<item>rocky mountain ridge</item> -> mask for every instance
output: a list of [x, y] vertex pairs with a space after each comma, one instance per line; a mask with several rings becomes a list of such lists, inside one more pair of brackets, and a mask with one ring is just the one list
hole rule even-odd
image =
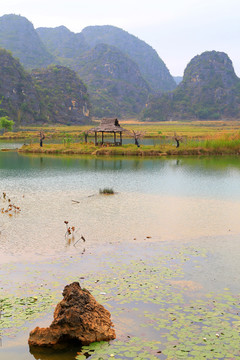
[[240, 80], [235, 73], [233, 68], [232, 63], [227, 54], [215, 51], [208, 51], [194, 57], [187, 66], [185, 70], [183, 80], [174, 91], [158, 96], [153, 96], [148, 103], [146, 108], [143, 113], [143, 118], [153, 120], [186, 119], [210, 119], [235, 118], [240, 116]]
[[86, 51], [90, 50], [90, 46], [86, 41], [82, 33], [75, 34], [68, 29], [64, 26], [60, 26], [55, 28], [49, 28], [41, 27], [36, 29], [36, 32], [44, 45], [52, 55], [59, 58], [68, 59], [72, 59], [72, 63], [74, 64], [76, 58], [80, 56]]
[[145, 80], [153, 91], [166, 91], [173, 90], [176, 86], [176, 85], [166, 66], [155, 50], [149, 45], [128, 32], [116, 27], [108, 25], [102, 26], [90, 26], [83, 29], [81, 33], [83, 34], [85, 40], [92, 48], [98, 44], [103, 43], [108, 45], [117, 47], [120, 51], [126, 55], [138, 65], [140, 72]]
[[0, 18], [0, 47], [11, 51], [14, 57], [19, 59], [21, 63], [25, 69], [30, 69], [34, 68], [45, 67], [55, 62], [55, 59], [53, 55], [49, 53], [39, 37], [31, 22], [25, 18], [17, 15], [5, 15]]
[[[165, 65], [154, 49], [143, 41], [121, 29], [111, 26], [105, 26], [87, 27], [80, 33], [75, 34], [63, 26], [55, 28], [39, 28], [35, 30], [32, 25], [26, 18], [16, 15], [4, 15], [0, 20], [0, 47], [11, 50], [14, 56], [18, 58], [26, 69], [44, 68], [51, 64], [66, 66], [78, 72], [90, 89], [91, 100], [93, 107], [93, 114], [97, 116], [107, 115], [112, 116], [135, 116], [142, 110], [150, 93], [157, 91], [167, 91], [175, 88], [176, 84]], [[108, 46], [107, 64], [103, 64], [103, 60], [98, 55], [101, 44]], [[118, 69], [119, 73], [116, 78], [116, 72], [109, 72], [102, 88], [101, 83], [109, 66], [110, 57], [114, 61], [111, 65], [113, 69]], [[96, 70], [93, 65], [93, 54], [98, 56], [99, 62]], [[135, 78], [135, 85], [125, 77], [126, 73], [130, 79]], [[113, 55], [118, 52], [118, 56], [110, 56], [111, 51]], [[84, 66], [89, 62], [91, 66]], [[117, 88], [117, 92], [111, 90]], [[131, 68], [134, 73], [131, 75]]]
[[[14, 119], [21, 118], [24, 112], [24, 121], [30, 121], [42, 119], [60, 122], [65, 121], [78, 121], [80, 115], [70, 120], [70, 114], [64, 113], [59, 107], [52, 104], [46, 109], [35, 99], [40, 95], [37, 86], [43, 86], [44, 78], [54, 74], [57, 88], [50, 87], [46, 81], [45, 89], [41, 89], [40, 94], [47, 93], [48, 87], [51, 94], [50, 99], [57, 101], [62, 97], [58, 92], [57, 74], [59, 70], [63, 75], [71, 78], [71, 74], [60, 68], [67, 67], [77, 72], [89, 88], [90, 101], [84, 84], [79, 85], [79, 92], [84, 87], [84, 96], [81, 100], [75, 92], [76, 101], [68, 97], [69, 88], [62, 90], [68, 102], [73, 100], [75, 104], [80, 104], [81, 121], [88, 118], [91, 101], [93, 115], [97, 117], [114, 116], [120, 117], [137, 116], [141, 113], [143, 119], [153, 120], [184, 119], [211, 119], [230, 118], [239, 117], [239, 80], [234, 72], [231, 61], [226, 54], [214, 51], [204, 53], [193, 58], [186, 68], [183, 79], [177, 78], [178, 87], [166, 67], [155, 51], [149, 45], [123, 30], [112, 26], [91, 26], [84, 29], [81, 33], [75, 34], [63, 26], [55, 28], [39, 28], [35, 30], [30, 22], [26, 18], [15, 15], [4, 15], [0, 20], [0, 46], [12, 50], [14, 56], [18, 56], [21, 62], [27, 69], [46, 68], [53, 63], [51, 75], [47, 70], [42, 70], [41, 85], [36, 83], [36, 78], [32, 77], [30, 82], [29, 75], [19, 68], [20, 64], [13, 66], [12, 74], [9, 79], [10, 91], [7, 82], [3, 81], [1, 94], [4, 98], [3, 104]], [[25, 98], [26, 91], [21, 88], [27, 82], [31, 96], [31, 102]], [[2, 71], [3, 79], [7, 78], [8, 71], [3, 67]], [[49, 84], [54, 83], [52, 77]], [[34, 70], [35, 75], [40, 70]], [[73, 89], [77, 89], [73, 82]], [[20, 86], [16, 87], [20, 80]]]

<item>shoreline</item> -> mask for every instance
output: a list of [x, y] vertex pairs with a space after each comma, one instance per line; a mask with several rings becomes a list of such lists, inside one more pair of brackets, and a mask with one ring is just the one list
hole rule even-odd
[[112, 146], [96, 146], [90, 142], [86, 144], [71, 144], [67, 145], [59, 144], [47, 144], [40, 148], [39, 144], [25, 145], [16, 150], [20, 153], [29, 154], [41, 154], [64, 155], [80, 155], [103, 156], [139, 156], [143, 157], [147, 156], [152, 157], [177, 156], [177, 155], [186, 156], [203, 156], [226, 155], [240, 155], [240, 146], [234, 146], [232, 147], [228, 146], [224, 147], [210, 146], [206, 148], [201, 146], [195, 147], [187, 146], [183, 144], [179, 148], [169, 145], [141, 145], [139, 149], [134, 145], [125, 145], [116, 147]]

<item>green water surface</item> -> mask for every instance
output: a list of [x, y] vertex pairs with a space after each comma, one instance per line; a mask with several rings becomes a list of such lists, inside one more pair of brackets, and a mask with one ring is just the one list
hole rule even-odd
[[[0, 152], [0, 193], [6, 192], [6, 199], [1, 196], [0, 273], [0, 312], [1, 360], [17, 359], [82, 360], [89, 358], [93, 360], [118, 359], [239, 359], [240, 305], [238, 278], [239, 271], [240, 195], [240, 167], [238, 158], [180, 158], [160, 159], [33, 156], [20, 155], [15, 152]], [[111, 312], [118, 339], [108, 343], [93, 344], [83, 348], [78, 347], [59, 352], [29, 350], [27, 343], [28, 333], [36, 326], [48, 326], [51, 322], [54, 308], [61, 299], [62, 287], [73, 281], [79, 281], [82, 286], [90, 290], [97, 300]], [[99, 188], [112, 187], [117, 193], [112, 196], [99, 196]], [[75, 236], [65, 236], [66, 231], [65, 220], [76, 227]], [[21, 209], [9, 217], [8, 199]], [[85, 243], [78, 241], [82, 234], [86, 239]]]

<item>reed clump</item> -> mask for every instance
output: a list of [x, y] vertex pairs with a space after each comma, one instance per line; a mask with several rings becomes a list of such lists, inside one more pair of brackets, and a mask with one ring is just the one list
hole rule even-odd
[[238, 133], [230, 134], [224, 134], [217, 136], [212, 137], [205, 140], [204, 145], [206, 148], [221, 149], [234, 149], [232, 150], [240, 149], [240, 132], [236, 132]]
[[104, 189], [99, 189], [99, 194], [106, 195], [111, 195], [115, 194], [115, 193], [113, 189], [114, 188], [102, 188]]
[[208, 136], [204, 139], [191, 139], [186, 142], [187, 143], [182, 146], [186, 149], [200, 149], [203, 151], [207, 151], [211, 153], [231, 153], [235, 154], [240, 152], [240, 132], [237, 132], [233, 133], [229, 133], [217, 134], [210, 136]]

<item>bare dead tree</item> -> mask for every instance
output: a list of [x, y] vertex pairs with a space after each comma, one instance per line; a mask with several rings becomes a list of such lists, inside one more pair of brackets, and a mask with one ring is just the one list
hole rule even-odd
[[40, 131], [40, 135], [39, 133], [40, 137], [40, 147], [44, 146], [43, 145], [43, 140], [45, 139], [45, 135], [43, 131]]
[[134, 138], [135, 144], [138, 147], [140, 147], [139, 140], [144, 137], [145, 133], [145, 132], [130, 130], [128, 133]]
[[180, 136], [179, 136], [175, 133], [174, 132], [174, 137], [173, 138], [176, 142], [177, 143], [176, 147], [177, 149], [180, 145], [180, 142], [184, 139]]
[[85, 144], [86, 143], [88, 142], [88, 137], [90, 132], [88, 131], [82, 131], [81, 134], [83, 136]]

